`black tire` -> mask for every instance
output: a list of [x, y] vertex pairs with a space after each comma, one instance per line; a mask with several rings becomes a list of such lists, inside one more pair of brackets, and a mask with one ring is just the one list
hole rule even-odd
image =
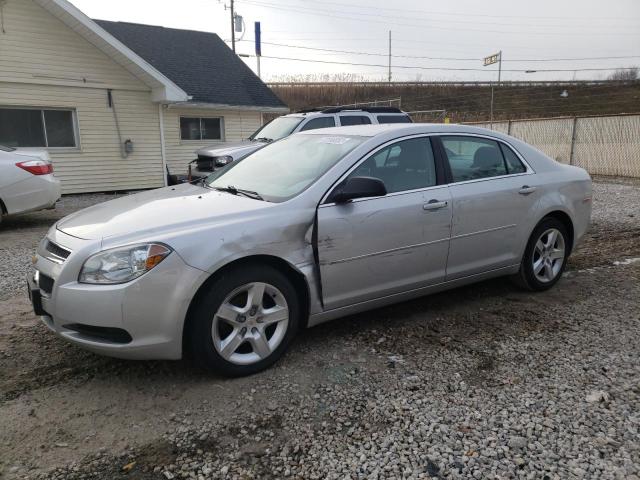
[[[532, 291], [544, 291], [549, 289], [555, 285], [560, 279], [564, 271], [571, 248], [570, 241], [565, 225], [560, 221], [553, 217], [544, 217], [534, 229], [528, 241], [521, 263], [519, 272], [513, 278], [518, 285], [523, 288]], [[533, 263], [536, 243], [544, 233], [550, 229], [555, 229], [562, 235], [564, 244], [564, 256], [559, 271], [552, 280], [543, 282], [538, 279], [534, 273]]]
[[[301, 323], [301, 303], [295, 288], [287, 277], [277, 269], [267, 265], [248, 265], [236, 268], [224, 273], [208, 286], [206, 293], [202, 296], [193, 310], [187, 339], [190, 356], [197, 366], [230, 377], [237, 377], [251, 375], [272, 366], [284, 354], [296, 335]], [[212, 325], [215, 315], [222, 303], [234, 290], [252, 282], [261, 282], [269, 284], [277, 288], [282, 294], [286, 300], [289, 311], [289, 319], [285, 334], [280, 343], [269, 356], [255, 363], [242, 365], [231, 362], [221, 356], [214, 346], [214, 341], [212, 335]]]

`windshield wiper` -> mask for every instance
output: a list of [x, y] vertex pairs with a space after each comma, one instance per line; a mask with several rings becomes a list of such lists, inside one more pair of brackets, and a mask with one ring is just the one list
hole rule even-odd
[[264, 200], [262, 196], [258, 193], [254, 191], [246, 190], [237, 188], [232, 185], [225, 187], [214, 187], [216, 190], [223, 191], [230, 193], [234, 195], [242, 195], [246, 197], [258, 200]]
[[274, 141], [272, 138], [264, 137], [257, 137], [259, 138], [255, 138], [254, 141], [260, 141], [268, 143], [270, 143]]

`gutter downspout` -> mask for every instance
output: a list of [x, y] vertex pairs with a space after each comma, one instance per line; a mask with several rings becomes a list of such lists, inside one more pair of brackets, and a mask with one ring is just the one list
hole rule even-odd
[[168, 180], [167, 176], [168, 174], [168, 170], [166, 158], [165, 142], [164, 127], [164, 114], [163, 109], [164, 105], [160, 103], [158, 106], [159, 116], [160, 138], [161, 157], [162, 161], [163, 175], [163, 182], [165, 187], [168, 186]]

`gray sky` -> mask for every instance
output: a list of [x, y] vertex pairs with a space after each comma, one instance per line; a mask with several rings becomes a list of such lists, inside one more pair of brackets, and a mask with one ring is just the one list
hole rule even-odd
[[[610, 71], [573, 71], [582, 68], [626, 67], [640, 64], [640, 0], [458, 0], [449, 2], [420, 0], [325, 0], [236, 0], [236, 12], [244, 17], [247, 32], [237, 46], [238, 53], [254, 54], [254, 21], [262, 21], [263, 42], [364, 53], [369, 55], [320, 51], [263, 44], [262, 77], [267, 80], [300, 75], [318, 77], [348, 74], [371, 80], [387, 79], [387, 67], [321, 64], [316, 61], [387, 65], [388, 31], [392, 30], [392, 75], [394, 80], [491, 80], [497, 77], [497, 66], [482, 67], [481, 57], [503, 50], [503, 80], [604, 79]], [[220, 0], [70, 0], [91, 18], [132, 22], [214, 32], [227, 41], [230, 37], [230, 17]], [[532, 59], [634, 56], [638, 57], [595, 60], [536, 62]], [[315, 62], [280, 60], [266, 57], [281, 57], [310, 60]], [[452, 60], [410, 57], [469, 58], [478, 60]], [[247, 58], [246, 63], [255, 70], [256, 58]], [[441, 70], [435, 68], [461, 69], [470, 68], [481, 71]], [[547, 69], [572, 70], [567, 72], [542, 72]], [[536, 70], [536, 73], [513, 72], [508, 70]]]

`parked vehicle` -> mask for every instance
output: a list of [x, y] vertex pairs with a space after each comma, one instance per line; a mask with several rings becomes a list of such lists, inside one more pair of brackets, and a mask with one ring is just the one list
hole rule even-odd
[[191, 178], [195, 179], [207, 176], [217, 169], [223, 167], [232, 162], [243, 158], [275, 140], [278, 140], [294, 133], [315, 129], [355, 125], [403, 123], [413, 123], [408, 114], [397, 108], [389, 107], [373, 107], [361, 109], [350, 109], [343, 107], [335, 107], [327, 109], [303, 111], [278, 117], [260, 128], [245, 141], [214, 144], [196, 151], [197, 159], [191, 162]]
[[560, 279], [568, 257], [588, 229], [591, 209], [591, 179], [584, 169], [558, 163], [518, 139], [492, 131], [467, 126], [415, 124], [359, 126], [306, 131], [273, 143], [196, 184], [185, 184], [124, 197], [85, 209], [58, 222], [38, 247], [35, 275], [29, 278], [32, 303], [45, 324], [62, 338], [93, 351], [118, 357], [144, 359], [178, 359], [187, 351], [201, 365], [231, 376], [251, 374], [272, 365], [284, 352], [300, 329], [350, 314], [493, 277], [510, 275], [529, 290], [547, 290]]
[[47, 150], [27, 149], [17, 149], [0, 145], [0, 223], [2, 220], [2, 216], [29, 212], [54, 207], [56, 202], [61, 197], [61, 189], [59, 180], [54, 177], [52, 165]]

